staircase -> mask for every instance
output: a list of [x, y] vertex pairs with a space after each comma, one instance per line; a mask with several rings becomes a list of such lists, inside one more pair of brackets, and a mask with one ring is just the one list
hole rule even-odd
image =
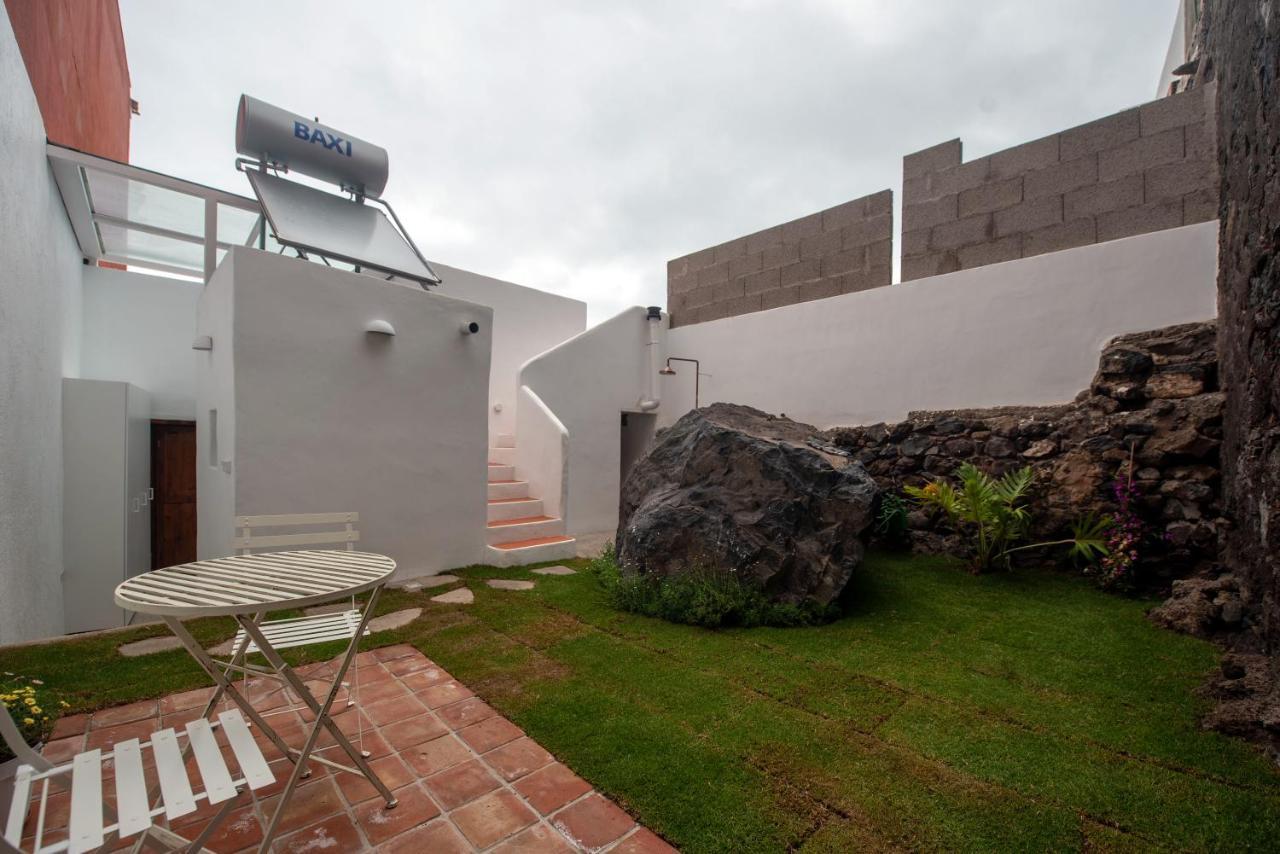
[[564, 519], [544, 515], [542, 500], [530, 496], [528, 482], [516, 479], [514, 437], [499, 434], [490, 450], [488, 468], [487, 563], [497, 566], [515, 566], [550, 560], [559, 560], [575, 557], [576, 542], [572, 537], [566, 536]]

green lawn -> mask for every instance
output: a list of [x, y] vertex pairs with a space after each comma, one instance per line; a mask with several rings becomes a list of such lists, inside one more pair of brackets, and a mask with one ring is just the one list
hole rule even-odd
[[[1215, 647], [1152, 627], [1142, 616], [1149, 604], [1106, 595], [1077, 580], [1041, 573], [973, 577], [941, 560], [872, 554], [854, 581], [856, 606], [836, 623], [816, 628], [707, 631], [619, 613], [606, 606], [591, 576], [540, 577], [519, 569], [472, 568], [461, 573], [477, 595], [473, 606], [429, 606], [421, 621], [372, 639], [377, 644], [409, 641], [455, 674], [578, 772], [666, 838], [688, 851], [911, 849], [1147, 849], [1216, 850], [1270, 847], [1280, 835], [1280, 775], [1251, 746], [1199, 729], [1196, 688], [1218, 660]], [[180, 651], [130, 661], [114, 655], [115, 637], [0, 651], [0, 667], [78, 689], [67, 696], [74, 708], [91, 708], [204, 684], [193, 663]], [[495, 591], [482, 584], [489, 576], [537, 579], [533, 592]], [[379, 611], [425, 603], [426, 595], [390, 592]], [[231, 633], [225, 620], [196, 623], [197, 635], [211, 641]], [[164, 631], [146, 627], [128, 634], [139, 637]]]

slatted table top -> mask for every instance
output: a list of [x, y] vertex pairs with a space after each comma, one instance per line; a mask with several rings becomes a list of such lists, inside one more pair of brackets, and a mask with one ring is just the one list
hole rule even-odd
[[137, 575], [123, 582], [115, 590], [114, 603], [128, 611], [185, 618], [252, 614], [266, 611], [300, 608], [362, 593], [386, 582], [397, 566], [388, 556], [365, 552], [338, 550], [313, 550], [240, 555], [173, 566]]

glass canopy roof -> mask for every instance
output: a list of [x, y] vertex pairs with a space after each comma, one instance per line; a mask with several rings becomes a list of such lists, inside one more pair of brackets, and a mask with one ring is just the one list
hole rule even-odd
[[[378, 212], [361, 207], [360, 213], [383, 228], [377, 234], [383, 241], [370, 248], [358, 242], [364, 232], [347, 217], [324, 233], [320, 245], [309, 245], [282, 235], [285, 245], [276, 240], [275, 225], [265, 216], [258, 200], [49, 143], [46, 151], [65, 207], [85, 259], [104, 261], [207, 281], [232, 245], [247, 245], [279, 253], [289, 247], [305, 258], [349, 271], [435, 283], [440, 280], [399, 230], [395, 231]], [[385, 231], [405, 245], [393, 245], [401, 254], [387, 253], [385, 244], [394, 243]], [[348, 253], [342, 248], [355, 240], [356, 249]], [[344, 201], [331, 196], [327, 203]]]
[[262, 210], [256, 200], [49, 143], [47, 151], [58, 187], [84, 257], [207, 280], [232, 244], [254, 245], [273, 250], [281, 248], [269, 235], [263, 236]]

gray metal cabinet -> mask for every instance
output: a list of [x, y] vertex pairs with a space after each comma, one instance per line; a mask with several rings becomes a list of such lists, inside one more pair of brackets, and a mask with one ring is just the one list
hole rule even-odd
[[64, 558], [63, 587], [65, 631], [76, 632], [125, 625], [129, 616], [113, 603], [113, 589], [126, 578], [150, 570], [150, 399], [146, 391], [127, 383], [97, 380], [63, 379], [63, 544]]

